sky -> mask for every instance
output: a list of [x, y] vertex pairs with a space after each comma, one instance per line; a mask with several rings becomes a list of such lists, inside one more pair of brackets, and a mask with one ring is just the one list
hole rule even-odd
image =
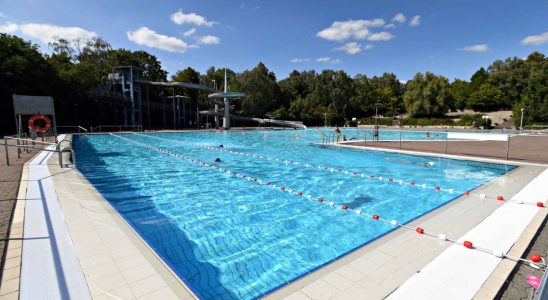
[[362, 74], [373, 76], [388, 72], [395, 73], [401, 81], [409, 80], [418, 72], [430, 71], [448, 77], [468, 80], [477, 69], [487, 66], [495, 60], [514, 56], [523, 58], [535, 50], [548, 55], [548, 0], [517, 1], [513, 0], [341, 0], [337, 1], [321, 0], [247, 0], [239, 1], [217, 0], [188, 0], [184, 1], [162, 0], [145, 1], [135, 0], [0, 0], [0, 32], [14, 34], [34, 42], [45, 52], [49, 51], [47, 43], [57, 37], [72, 39], [99, 36], [105, 39], [115, 48], [146, 51], [156, 56], [170, 75], [189, 66], [203, 73], [211, 66], [220, 68], [227, 67], [239, 72], [253, 68], [261, 61], [281, 79], [286, 78], [292, 70], [320, 70], [327, 69], [343, 70], [351, 75]]

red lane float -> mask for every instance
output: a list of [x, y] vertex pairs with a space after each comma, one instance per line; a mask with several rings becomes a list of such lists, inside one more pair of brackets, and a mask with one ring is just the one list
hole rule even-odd
[[542, 261], [542, 257], [538, 254], [532, 254], [530, 257], [530, 259], [531, 261], [536, 263]]
[[[316, 168], [316, 165], [302, 162], [298, 162], [260, 155], [230, 150], [222, 147], [209, 146], [186, 142], [174, 140], [153, 136], [134, 133], [136, 135], [172, 142], [213, 150], [221, 151], [238, 155], [247, 156], [274, 161], [279, 161], [288, 164], [298, 165], [310, 168]], [[387, 181], [391, 183], [396, 182], [401, 185], [406, 184], [412, 186], [416, 186], [426, 188], [430, 188], [450, 193], [457, 192], [453, 189], [443, 189], [439, 186], [428, 186], [425, 184], [421, 184], [417, 185], [414, 181], [407, 182], [402, 180], [396, 180], [393, 178], [384, 179], [381, 177], [377, 177], [381, 181]], [[354, 171], [345, 171], [341, 169], [337, 169], [337, 173], [345, 174], [349, 174], [357, 177], [358, 173]], [[531, 205], [531, 203], [525, 203], [522, 201], [514, 201], [510, 200], [510, 202], [514, 202], [520, 204], [527, 204]], [[329, 169], [328, 166], [324, 166], [323, 170], [333, 172], [333, 168]], [[482, 199], [486, 198], [485, 194], [474, 194]], [[467, 196], [472, 195], [469, 191], [464, 191], [463, 194]], [[374, 179], [375, 175], [369, 175], [369, 179]], [[537, 203], [537, 207], [543, 207], [545, 205]], [[500, 196], [499, 196], [495, 198], [501, 202]], [[317, 166], [318, 170], [322, 170], [321, 166]], [[365, 177], [362, 172], [361, 177]]]
[[[546, 268], [544, 261], [538, 254], [531, 256], [530, 260], [519, 258], [514, 258], [507, 255], [503, 252], [499, 250], [491, 250], [474, 247], [473, 243], [469, 241], [465, 241], [462, 243], [458, 243], [457, 241], [450, 239], [444, 234], [435, 235], [430, 233], [426, 233], [421, 227], [414, 229], [403, 224], [399, 224], [397, 220], [388, 220], [380, 218], [377, 214], [373, 215], [363, 214], [361, 210], [354, 210], [343, 204], [341, 208], [346, 211], [353, 212], [359, 215], [370, 216], [375, 220], [377, 220], [409, 230], [415, 230], [418, 234], [423, 234], [453, 243], [454, 244], [459, 244], [467, 248], [472, 249], [497, 256], [497, 257], [506, 258], [519, 262], [527, 263], [536, 268]], [[112, 134], [111, 135], [128, 141], [147, 148], [195, 163], [201, 166], [205, 166], [216, 170], [222, 172], [234, 175], [238, 178], [246, 179], [251, 182], [251, 178], [225, 169], [222, 169], [217, 166], [213, 165], [197, 160], [192, 159], [181, 154], [170, 152], [161, 148], [152, 146]], [[293, 195], [298, 195], [298, 193], [293, 193], [293, 191], [284, 187], [281, 191], [286, 191]], [[334, 201], [326, 203], [331, 207], [337, 207]], [[318, 198], [317, 202], [324, 202], [324, 198]], [[257, 184], [263, 184], [263, 180], [257, 180]], [[264, 185], [269, 186], [271, 182], [265, 182]], [[306, 198], [311, 199], [312, 195], [308, 195]], [[270, 185], [275, 189], [277, 185]]]

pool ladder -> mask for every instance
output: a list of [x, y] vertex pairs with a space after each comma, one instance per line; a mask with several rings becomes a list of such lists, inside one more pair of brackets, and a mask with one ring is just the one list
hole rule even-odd
[[336, 137], [335, 133], [330, 131], [328, 135], [326, 136], [324, 133], [322, 136], [322, 145], [327, 146], [336, 144], [335, 143], [335, 137]]

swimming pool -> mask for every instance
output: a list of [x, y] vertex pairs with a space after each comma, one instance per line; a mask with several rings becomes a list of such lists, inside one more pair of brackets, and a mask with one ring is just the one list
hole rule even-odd
[[[317, 197], [340, 204], [404, 223], [454, 199], [458, 194], [376, 180], [370, 178], [339, 173], [338, 169], [403, 180], [462, 191], [472, 189], [511, 170], [510, 166], [381, 152], [319, 147], [310, 143], [319, 140], [316, 130], [300, 131], [270, 131], [222, 132], [164, 133], [75, 136], [73, 141], [78, 159], [78, 168], [106, 199], [134, 228], [195, 293], [205, 299], [249, 299], [259, 297], [377, 238], [393, 229], [392, 225], [318, 203]], [[244, 176], [303, 192], [303, 198], [248, 180], [240, 179]], [[242, 175], [237, 177], [197, 163], [204, 162]], [[195, 161], [184, 160], [153, 149], [163, 149]], [[282, 161], [304, 162], [313, 168]], [[203, 146], [221, 146], [229, 152]], [[223, 161], [218, 164], [212, 163], [217, 157]], [[426, 162], [433, 162], [433, 166], [421, 166]], [[260, 157], [236, 154], [249, 153]], [[314, 195], [309, 201], [304, 195]], [[142, 145], [152, 145], [153, 150]]]

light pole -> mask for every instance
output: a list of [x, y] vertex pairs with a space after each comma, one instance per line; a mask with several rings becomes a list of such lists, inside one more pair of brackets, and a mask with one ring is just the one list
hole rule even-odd
[[325, 112], [324, 115], [324, 127], [327, 127], [327, 119], [326, 118], [327, 114]]
[[522, 134], [523, 131], [523, 122], [524, 108], [521, 108], [521, 115], [520, 126], [520, 130]]
[[489, 118], [489, 116], [485, 115], [481, 117], [484, 119], [484, 130], [488, 129], [487, 128], [487, 122]]

